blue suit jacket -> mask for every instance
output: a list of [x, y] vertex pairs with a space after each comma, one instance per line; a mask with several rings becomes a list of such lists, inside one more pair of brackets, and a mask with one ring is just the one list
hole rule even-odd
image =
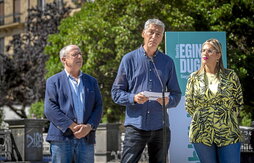
[[[74, 107], [71, 90], [66, 72], [62, 71], [63, 72], [58, 73], [47, 79], [46, 85], [44, 114], [50, 122], [50, 125], [46, 141], [61, 141], [69, 139], [73, 139], [74, 137], [70, 129], [67, 128], [73, 123], [77, 121], [77, 118]], [[91, 76], [86, 74], [82, 73], [81, 79], [84, 85], [85, 93], [85, 100], [83, 124], [87, 124], [88, 123], [94, 126], [96, 129], [100, 122], [102, 114], [102, 99], [98, 85], [97, 80]], [[95, 143], [95, 131], [91, 131], [87, 136], [83, 138], [86, 142], [91, 143]]]

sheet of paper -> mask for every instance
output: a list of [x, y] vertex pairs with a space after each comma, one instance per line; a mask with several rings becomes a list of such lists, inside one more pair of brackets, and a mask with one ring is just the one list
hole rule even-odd
[[[143, 93], [147, 98], [148, 96], [149, 100], [155, 100], [159, 98], [162, 98], [162, 92], [154, 92], [144, 91]], [[168, 97], [170, 93], [171, 92], [165, 92], [165, 97]]]

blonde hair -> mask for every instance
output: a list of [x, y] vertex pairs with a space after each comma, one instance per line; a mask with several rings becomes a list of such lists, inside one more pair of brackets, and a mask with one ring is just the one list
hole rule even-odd
[[[213, 39], [206, 40], [202, 45], [201, 52], [202, 50], [204, 46], [204, 45], [208, 44], [212, 46], [216, 51], [216, 52], [221, 54], [221, 56], [218, 61], [215, 68], [217, 73], [217, 77], [219, 77], [219, 73], [223, 73], [225, 70], [223, 63], [222, 56], [222, 46], [220, 42], [216, 39], [212, 38]], [[204, 66], [202, 62], [201, 63], [200, 69], [196, 72], [199, 74], [203, 71], [205, 71], [204, 68]]]

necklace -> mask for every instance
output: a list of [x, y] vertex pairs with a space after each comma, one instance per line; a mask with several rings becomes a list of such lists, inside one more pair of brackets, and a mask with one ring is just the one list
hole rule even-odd
[[218, 78], [217, 78], [216, 74], [213, 74], [207, 73], [207, 76], [209, 85], [210, 85], [214, 84], [218, 82]]

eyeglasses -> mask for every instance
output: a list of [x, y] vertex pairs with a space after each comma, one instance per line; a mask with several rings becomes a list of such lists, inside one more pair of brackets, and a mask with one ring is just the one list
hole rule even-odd
[[203, 49], [202, 48], [201, 53], [206, 53], [206, 52], [210, 55], [214, 53], [214, 52], [218, 52], [216, 50], [208, 49]]
[[70, 55], [71, 57], [75, 58], [79, 56], [79, 55], [82, 56], [82, 53], [80, 52], [76, 52], [78, 53], [74, 53]]

